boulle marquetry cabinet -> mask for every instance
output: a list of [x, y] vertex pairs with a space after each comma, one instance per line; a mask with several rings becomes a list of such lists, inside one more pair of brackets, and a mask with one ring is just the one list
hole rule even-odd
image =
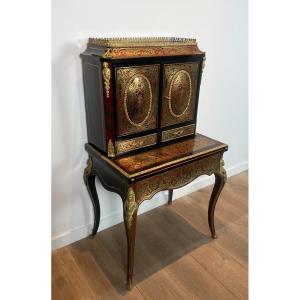
[[205, 60], [205, 53], [198, 49], [196, 41], [192, 39], [89, 39], [88, 46], [85, 52], [81, 55], [83, 67], [83, 74], [86, 108], [86, 115], [88, 134], [88, 142], [92, 144], [111, 157], [117, 156], [144, 148], [158, 146], [170, 141], [185, 137], [194, 135], [197, 115], [198, 97], [202, 71]]
[[145, 200], [150, 200], [158, 191], [169, 190], [169, 205], [172, 201], [173, 189], [182, 187], [201, 175], [215, 175], [215, 183], [208, 209], [208, 221], [212, 236], [216, 237], [214, 226], [214, 211], [217, 200], [226, 180], [223, 158], [223, 153], [228, 149], [227, 145], [205, 136], [195, 133], [201, 78], [205, 63], [205, 53], [198, 48], [195, 39], [175, 38], [129, 38], [97, 39], [91, 38], [85, 51], [81, 54], [82, 62], [88, 142], [85, 147], [89, 157], [84, 174], [84, 179], [93, 204], [94, 212], [94, 224], [92, 236], [97, 233], [100, 220], [100, 206], [94, 180], [97, 176], [105, 188], [119, 194], [123, 202], [124, 218], [128, 248], [127, 285], [130, 290], [132, 285], [135, 239], [138, 207]]

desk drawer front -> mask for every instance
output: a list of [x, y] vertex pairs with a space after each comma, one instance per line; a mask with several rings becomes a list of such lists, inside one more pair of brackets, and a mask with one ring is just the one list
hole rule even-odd
[[141, 203], [145, 200], [150, 199], [157, 193], [163, 190], [174, 189], [179, 188], [189, 183], [199, 176], [202, 175], [210, 175], [215, 172], [220, 171], [221, 165], [221, 161], [223, 153], [216, 153], [214, 155], [191, 162], [179, 167], [174, 168], [153, 176], [146, 179], [141, 180], [137, 182], [135, 187], [136, 191], [136, 196], [137, 202]]
[[120, 154], [139, 149], [143, 148], [148, 146], [155, 145], [157, 141], [157, 134], [152, 134], [150, 135], [144, 136], [127, 140], [125, 141], [117, 141], [116, 144], [116, 148], [117, 154]]
[[162, 142], [164, 142], [176, 139], [182, 137], [188, 136], [189, 135], [193, 135], [195, 132], [195, 124], [190, 124], [192, 125], [189, 125], [164, 131], [162, 133]]

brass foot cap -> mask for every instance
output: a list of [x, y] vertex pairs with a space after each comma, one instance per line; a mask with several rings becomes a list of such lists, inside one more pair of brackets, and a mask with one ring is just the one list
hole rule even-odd
[[216, 234], [212, 234], [211, 236], [213, 239], [217, 239], [217, 235]]
[[130, 280], [128, 280], [127, 285], [127, 290], [130, 290], [128, 291], [132, 290], [132, 281]]

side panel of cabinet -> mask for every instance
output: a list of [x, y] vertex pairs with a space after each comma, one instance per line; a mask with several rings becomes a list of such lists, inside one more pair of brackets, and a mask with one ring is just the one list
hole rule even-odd
[[116, 67], [115, 71], [116, 85], [116, 98], [117, 132], [117, 137], [121, 137], [137, 133], [140, 133], [144, 131], [156, 129], [158, 125], [159, 72], [159, 64], [154, 64], [152, 65], [146, 65], [122, 67]]
[[181, 63], [163, 64], [163, 90], [162, 97], [161, 120], [161, 126], [162, 128], [183, 123], [188, 122], [193, 120], [196, 112], [197, 102], [196, 95], [197, 97], [199, 66], [199, 62], [188, 62], [186, 63]]
[[86, 118], [87, 126], [88, 142], [96, 146], [101, 150], [106, 151], [105, 130], [105, 124], [104, 109], [102, 93], [101, 76], [101, 71], [99, 63], [94, 60], [83, 58], [82, 62], [83, 70], [84, 91], [85, 97], [85, 102]]

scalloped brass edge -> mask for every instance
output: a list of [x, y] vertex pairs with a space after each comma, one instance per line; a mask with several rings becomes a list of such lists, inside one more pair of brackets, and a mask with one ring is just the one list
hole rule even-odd
[[[205, 158], [201, 161], [199, 160], [193, 161], [187, 164], [174, 169], [167, 170], [166, 173], [162, 173], [146, 179], [140, 181], [136, 183], [136, 200], [139, 205], [145, 200], [149, 200], [157, 193], [164, 190], [169, 189], [176, 189], [184, 186], [188, 184], [194, 180], [198, 177], [202, 175], [211, 175], [219, 170], [219, 165], [218, 160], [221, 161], [222, 153], [218, 152], [213, 155]], [[174, 180], [172, 174], [178, 174], [178, 172], [183, 172], [185, 176], [179, 176]], [[154, 177], [159, 178], [159, 181], [152, 181]], [[204, 169], [199, 167], [200, 164], [202, 167], [204, 162]]]

